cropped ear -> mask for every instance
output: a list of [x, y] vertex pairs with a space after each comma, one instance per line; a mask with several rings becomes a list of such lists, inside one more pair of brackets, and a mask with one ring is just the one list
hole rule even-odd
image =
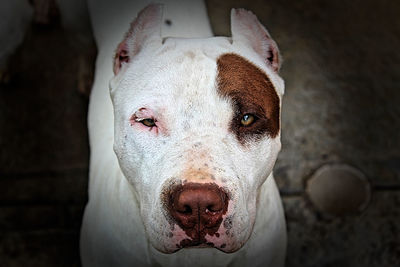
[[231, 9], [231, 25], [232, 39], [233, 43], [238, 42], [244, 43], [252, 47], [254, 51], [262, 57], [265, 61], [275, 72], [279, 71], [281, 63], [281, 59], [279, 51], [276, 43], [271, 37], [269, 33], [265, 28], [258, 20], [256, 16], [251, 12], [244, 9]]
[[157, 42], [162, 43], [161, 32], [162, 10], [162, 4], [150, 4], [140, 11], [136, 18], [130, 25], [130, 29], [125, 35], [124, 39], [118, 46], [115, 54], [114, 61], [114, 65], [113, 70], [115, 75], [117, 75], [121, 68], [123, 64], [130, 62], [135, 55], [139, 53], [142, 47], [147, 44], [153, 42]]

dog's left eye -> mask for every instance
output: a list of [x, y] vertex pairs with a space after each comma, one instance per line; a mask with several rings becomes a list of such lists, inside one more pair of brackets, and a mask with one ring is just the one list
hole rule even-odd
[[245, 114], [241, 119], [241, 125], [247, 127], [251, 125], [255, 122], [256, 118], [254, 115], [250, 114]]
[[148, 127], [152, 127], [156, 126], [155, 121], [154, 119], [148, 118], [146, 119], [140, 120], [140, 122], [144, 125]]

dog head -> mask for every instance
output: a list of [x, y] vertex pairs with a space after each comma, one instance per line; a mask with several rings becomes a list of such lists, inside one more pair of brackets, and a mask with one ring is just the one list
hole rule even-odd
[[241, 9], [232, 9], [231, 18], [232, 38], [218, 37], [199, 39], [161, 38], [162, 6], [150, 5], [140, 12], [117, 49], [114, 64], [114, 76], [110, 83], [111, 95], [114, 107], [115, 129], [114, 149], [123, 172], [139, 202], [141, 215], [150, 243], [161, 252], [172, 253], [184, 247], [213, 247], [228, 253], [233, 252], [242, 247], [251, 235], [256, 215], [258, 191], [271, 172], [280, 148], [280, 105], [284, 87], [283, 80], [279, 77], [280, 57], [277, 45], [252, 13]]

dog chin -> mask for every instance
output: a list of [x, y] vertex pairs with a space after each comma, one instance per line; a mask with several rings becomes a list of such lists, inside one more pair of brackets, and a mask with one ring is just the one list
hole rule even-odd
[[194, 242], [194, 241], [188, 239], [184, 239], [178, 244], [174, 243], [170, 243], [163, 246], [159, 243], [155, 244], [152, 243], [152, 246], [158, 251], [164, 254], [173, 254], [179, 252], [177, 251], [185, 250], [208, 249], [216, 249], [220, 251], [228, 254], [233, 253], [241, 249], [245, 242], [237, 242], [231, 243], [227, 246], [225, 242], [221, 245], [217, 245], [211, 242], [203, 243]]
[[173, 248], [169, 249], [163, 248], [163, 249], [156, 247], [153, 246], [156, 250], [164, 254], [173, 254], [178, 252], [182, 250], [187, 250], [206, 249], [214, 249], [218, 250], [227, 254], [233, 253], [239, 250], [242, 246], [233, 248], [219, 248], [212, 246], [214, 245], [201, 244], [199, 245], [191, 246], [179, 248], [171, 249]]
[[233, 253], [239, 250], [242, 246], [230, 247], [225, 247], [223, 248], [215, 246], [211, 243], [209, 244], [202, 244], [190, 246], [187, 246], [179, 249], [174, 252], [176, 252], [180, 250], [186, 250], [205, 249], [216, 249], [227, 254]]

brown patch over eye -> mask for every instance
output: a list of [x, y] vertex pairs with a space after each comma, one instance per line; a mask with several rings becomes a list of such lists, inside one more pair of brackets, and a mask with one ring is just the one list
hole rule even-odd
[[237, 54], [229, 53], [220, 56], [217, 61], [218, 77], [218, 91], [224, 97], [229, 97], [234, 105], [234, 116], [230, 126], [231, 131], [237, 136], [238, 140], [242, 143], [249, 138], [259, 138], [265, 135], [269, 135], [272, 139], [278, 135], [280, 127], [279, 116], [280, 111], [279, 102], [279, 98], [272, 83], [266, 74], [255, 65]]

